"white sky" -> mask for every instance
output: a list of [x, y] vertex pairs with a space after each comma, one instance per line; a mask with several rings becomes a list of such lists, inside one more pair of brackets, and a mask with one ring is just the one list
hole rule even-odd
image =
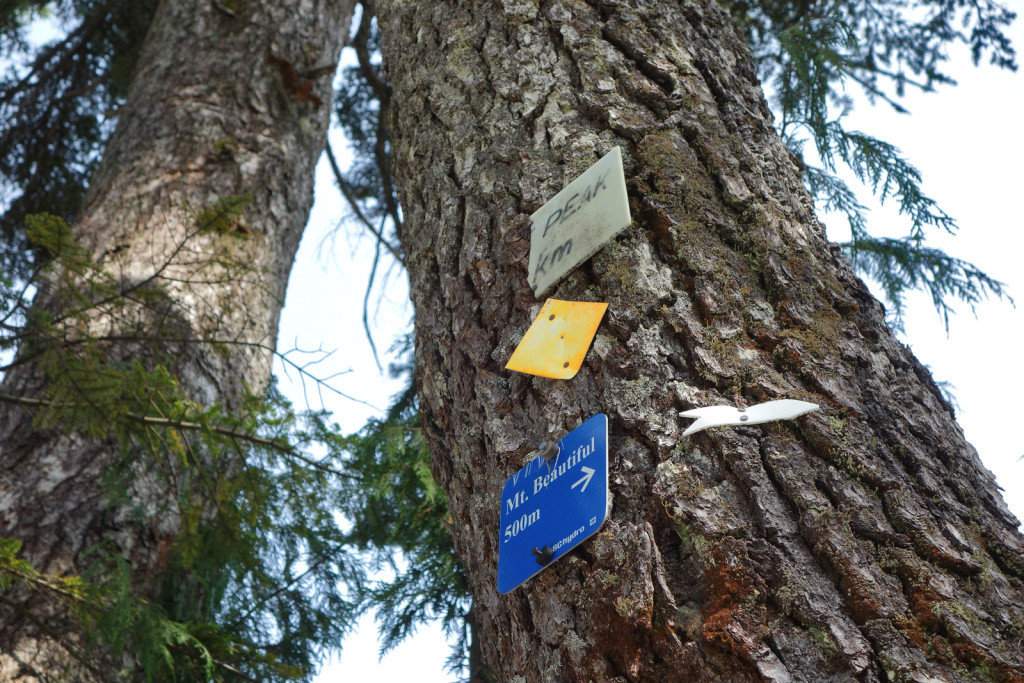
[[[860, 104], [847, 125], [896, 144], [923, 175], [924, 188], [962, 227], [957, 237], [932, 233], [930, 244], [969, 261], [1003, 283], [1019, 303], [1017, 308], [1002, 300], [978, 305], [976, 317], [962, 304], [951, 322], [948, 336], [927, 295], [915, 293], [908, 298], [904, 340], [938, 380], [952, 382], [960, 407], [958, 417], [967, 437], [1005, 490], [1006, 500], [1019, 519], [1024, 517], [1024, 460], [1024, 440], [1020, 428], [1024, 420], [1016, 405], [1024, 380], [1021, 348], [1024, 337], [1024, 221], [1021, 217], [1024, 141], [1020, 119], [1024, 104], [1024, 73], [1009, 73], [984, 65], [976, 70], [962, 53], [951, 71], [961, 84], [930, 94], [911, 93], [902, 101], [912, 114], [898, 115], [883, 105]], [[383, 409], [400, 385], [377, 371], [361, 326], [362, 302], [373, 250], [370, 240], [345, 237], [359, 234], [357, 227], [344, 228], [332, 247], [317, 248], [344, 210], [325, 163], [318, 168], [318, 200], [291, 279], [281, 323], [281, 347], [336, 348], [333, 368], [353, 371], [336, 382], [341, 389]], [[442, 668], [449, 649], [438, 629], [421, 629], [417, 636], [378, 662], [375, 629], [371, 619], [364, 619], [356, 633], [345, 641], [342, 652], [323, 670], [318, 682], [373, 678], [381, 681], [416, 680], [420, 683], [439, 683], [453, 680]], [[404, 275], [393, 273], [375, 325], [375, 339], [386, 372], [386, 349], [410, 316]], [[873, 235], [903, 236], [908, 226], [891, 206], [873, 210], [868, 225]], [[345, 429], [356, 431], [373, 412], [365, 406], [341, 399], [327, 403]], [[830, 216], [826, 220], [832, 240], [844, 240], [845, 219]], [[1011, 34], [1015, 46], [1024, 51], [1024, 23], [1018, 21]], [[298, 404], [302, 394], [292, 394]]]

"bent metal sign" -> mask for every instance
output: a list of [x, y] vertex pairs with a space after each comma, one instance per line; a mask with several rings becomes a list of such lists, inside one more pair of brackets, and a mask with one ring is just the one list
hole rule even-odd
[[620, 148], [616, 147], [562, 190], [531, 216], [531, 243], [528, 279], [536, 297], [541, 297], [567, 273], [594, 254], [610, 239], [631, 223]]
[[608, 423], [606, 414], [596, 414], [560, 440], [549, 461], [540, 455], [533, 459], [507, 480], [502, 490], [500, 514], [497, 588], [500, 593], [507, 593], [541, 571], [598, 531], [608, 515]]

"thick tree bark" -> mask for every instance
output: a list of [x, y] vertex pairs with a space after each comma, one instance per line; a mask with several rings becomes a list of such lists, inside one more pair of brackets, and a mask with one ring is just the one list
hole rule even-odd
[[[826, 680], [1024, 680], [1023, 540], [995, 485], [927, 372], [885, 326], [882, 309], [826, 239], [796, 165], [775, 133], [746, 46], [723, 12], [711, 2], [497, 0], [455, 4], [388, 1], [380, 9], [387, 74], [394, 89], [394, 155], [404, 214], [404, 241], [416, 315], [417, 364], [424, 424], [436, 476], [448, 493], [455, 544], [469, 574], [486, 663], [502, 681]], [[582, 371], [571, 382], [535, 378], [502, 369], [539, 307], [527, 283], [530, 213], [615, 145], [622, 147], [634, 224], [560, 284], [552, 297], [608, 302], [610, 307]], [[599, 534], [506, 596], [496, 591], [499, 497], [505, 479], [525, 463], [538, 442], [560, 437], [598, 411], [610, 417], [612, 512]], [[683, 438], [678, 410], [785, 397], [817, 401], [823, 409], [792, 422], [714, 430]]]
[[[312, 202], [314, 166], [325, 143], [331, 99], [331, 78], [347, 33], [353, 6], [352, 0], [307, 0], [288, 2], [162, 2], [148, 35], [128, 99], [91, 188], [91, 197], [73, 230], [77, 240], [129, 290], [144, 285], [170, 295], [156, 315], [150, 305], [112, 319], [98, 312], [92, 332], [107, 337], [106, 354], [116, 360], [140, 359], [149, 366], [157, 354], [168, 355], [186, 396], [206, 406], [217, 402], [235, 410], [247, 392], [261, 392], [269, 381], [270, 357], [289, 270]], [[132, 491], [111, 492], [104, 489], [104, 473], [118, 455], [119, 444], [78, 434], [33, 431], [31, 409], [8, 404], [0, 408], [0, 536], [22, 540], [25, 558], [43, 573], [78, 575], [89, 561], [83, 554], [102, 543], [124, 557], [131, 569], [135, 589], [145, 597], [152, 590], [179, 528], [178, 508], [167, 486], [142, 463]], [[58, 679], [77, 641], [39, 611], [26, 617], [18, 604], [0, 607], [0, 678], [8, 680]], [[7, 397], [43, 398], [46, 391], [39, 368], [28, 362], [10, 371], [1, 390]], [[201, 223], [231, 203], [243, 209], [217, 230], [199, 230]], [[36, 303], [59, 318], [61, 302], [44, 288]], [[127, 500], [115, 506], [108, 502], [112, 492]], [[97, 671], [100, 680], [114, 680], [113, 671]]]

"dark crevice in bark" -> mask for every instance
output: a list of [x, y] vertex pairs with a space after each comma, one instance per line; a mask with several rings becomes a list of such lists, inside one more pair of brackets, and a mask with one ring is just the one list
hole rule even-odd
[[780, 499], [786, 503], [787, 507], [785, 511], [787, 518], [795, 521], [799, 519], [800, 511], [795, 502], [786, 495], [784, 487], [770, 461], [764, 438], [758, 439], [758, 454], [762, 468], [768, 480], [772, 485], [775, 493]]
[[[573, 92], [579, 92], [583, 90], [583, 86], [580, 67], [577, 63], [575, 54], [566, 44], [559, 26], [553, 16], [555, 3], [540, 2], [540, 12], [543, 17], [555, 53], [564, 57], [564, 63], [568, 66], [567, 73]], [[565, 7], [559, 7], [564, 11], [569, 12]]]
[[956, 419], [955, 410], [942, 393], [935, 381], [930, 371], [914, 357], [910, 355], [909, 360], [914, 373], [924, 386], [928, 388], [938, 404], [948, 413], [951, 419]]
[[867, 489], [884, 491], [888, 486], [887, 482], [876, 477], [869, 471], [858, 469], [850, 458], [842, 457], [843, 453], [835, 454], [830, 452], [830, 443], [827, 435], [822, 434], [809, 424], [795, 432], [803, 451], [813, 457], [825, 467], [835, 467], [840, 476], [846, 477]]
[[767, 634], [765, 638], [765, 643], [775, 656], [776, 656], [785, 668], [789, 669], [786, 658], [782, 651], [778, 646], [772, 634]]
[[723, 87], [720, 81], [714, 74], [706, 62], [700, 58], [692, 60], [695, 68], [701, 75], [708, 90], [712, 95], [718, 107], [719, 112], [724, 121], [728, 121], [727, 113], [732, 103], [732, 99]]
[[611, 128], [610, 115], [608, 108], [603, 106], [599, 103], [588, 98], [581, 98], [578, 102], [578, 112], [583, 118], [585, 122], [589, 124], [594, 128], [599, 130]]
[[645, 77], [667, 97], [661, 98], [651, 104], [657, 104], [660, 114], [666, 114], [667, 98], [671, 98], [675, 91], [677, 85], [674, 78], [668, 73], [659, 69], [648, 60], [649, 54], [635, 48], [630, 35], [626, 32], [629, 27], [624, 23], [612, 21], [601, 27], [601, 35], [604, 40], [617, 49], [619, 53], [633, 65], [641, 76]]
[[[1000, 540], [989, 535], [983, 535], [985, 549], [991, 558], [1002, 571], [1013, 579], [1024, 582], [1024, 565], [1014, 551]], [[1017, 589], [1022, 590], [1024, 586], [1018, 584]]]
[[839, 499], [836, 495], [824, 482], [820, 477], [815, 477], [814, 482], [815, 488], [824, 496], [828, 499], [833, 508], [837, 511], [841, 509], [841, 505]]
[[537, 130], [536, 127], [536, 122], [546, 109], [548, 102], [550, 91], [547, 91], [537, 105], [523, 116], [522, 123], [522, 127], [528, 134], [530, 138], [535, 138]]
[[608, 2], [605, 0], [584, 0], [585, 4], [589, 6], [596, 11], [600, 19], [600, 25], [605, 25], [622, 9], [613, 2]]

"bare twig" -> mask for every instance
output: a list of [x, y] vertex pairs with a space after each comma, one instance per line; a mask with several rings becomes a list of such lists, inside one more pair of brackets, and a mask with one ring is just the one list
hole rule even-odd
[[[362, 319], [365, 332], [368, 340], [379, 372], [383, 372], [378, 356], [377, 352], [368, 323], [368, 312], [369, 300], [375, 276], [379, 262], [380, 250], [380, 242], [376, 245], [374, 258], [364, 298]], [[383, 219], [381, 225], [383, 228]]]
[[402, 226], [391, 178], [391, 169], [390, 156], [387, 150], [387, 144], [389, 136], [389, 125], [391, 88], [389, 84], [384, 80], [371, 60], [368, 44], [373, 19], [376, 14], [376, 3], [372, 0], [362, 0], [362, 14], [359, 28], [352, 41], [352, 46], [356, 51], [361, 74], [374, 91], [379, 102], [378, 123], [376, 132], [375, 159], [380, 173], [385, 207], [394, 224], [396, 233], [400, 239]]
[[377, 240], [378, 244], [383, 245], [398, 262], [404, 265], [404, 260], [398, 250], [383, 237], [382, 230], [375, 229], [362, 211], [350, 187], [346, 181], [338, 165], [329, 142], [328, 142], [325, 149], [330, 166], [340, 189], [344, 197], [352, 209], [356, 217]]
[[325, 559], [321, 559], [316, 562], [294, 579], [288, 583], [281, 586], [271, 594], [252, 606], [245, 614], [234, 622], [231, 626], [235, 627], [247, 621], [249, 617], [264, 605], [271, 600], [298, 583], [308, 575], [316, 570], [324, 563]]
[[[324, 357], [301, 365], [288, 357], [292, 351], [308, 354], [320, 352], [325, 353], [325, 358], [332, 354], [321, 349], [310, 351], [297, 348], [283, 353], [263, 343], [234, 339], [171, 337], [140, 335], [109, 335], [71, 339], [51, 340], [52, 344], [56, 344], [63, 348], [70, 348], [77, 345], [95, 342], [133, 341], [138, 342], [159, 342], [169, 344], [201, 344], [242, 346], [263, 350], [278, 357], [284, 364], [296, 370], [299, 374], [340, 397], [362, 404], [382, 413], [382, 409], [368, 402], [345, 393], [329, 384], [330, 380], [347, 372], [339, 372], [326, 377], [318, 377], [308, 370], [308, 367], [324, 360]], [[6, 365], [0, 366], [0, 372], [5, 372], [14, 367], [28, 363], [53, 350], [53, 345], [34, 353], [19, 356]]]

